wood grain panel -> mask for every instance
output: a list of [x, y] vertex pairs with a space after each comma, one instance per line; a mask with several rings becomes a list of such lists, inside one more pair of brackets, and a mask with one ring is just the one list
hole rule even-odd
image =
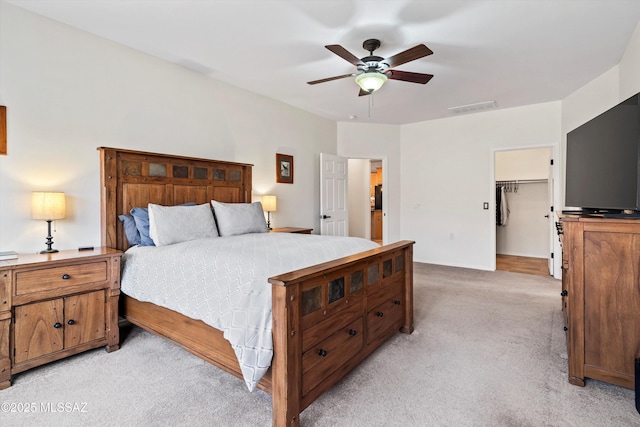
[[231, 187], [211, 187], [211, 200], [230, 203], [237, 203], [245, 201], [241, 192], [240, 189]]
[[585, 364], [601, 367], [634, 377], [634, 360], [640, 352], [640, 280], [637, 260], [640, 260], [640, 234], [627, 233], [585, 232], [585, 278], [584, 282], [585, 332]]
[[123, 208], [123, 213], [129, 213], [130, 210], [135, 207], [147, 207], [149, 203], [164, 205], [168, 203], [166, 195], [167, 191], [165, 185], [161, 184], [137, 183], [125, 183], [123, 186], [122, 198]]
[[66, 297], [64, 304], [64, 319], [65, 323], [64, 344], [65, 349], [100, 339], [105, 337], [105, 291], [101, 290], [93, 292]]
[[[48, 354], [62, 350], [64, 342], [63, 340], [64, 330], [62, 326], [64, 320], [63, 311], [63, 300], [61, 299], [47, 301], [29, 304], [22, 306], [15, 307], [15, 316], [16, 320], [15, 329], [15, 355], [14, 360], [16, 364]], [[56, 324], [60, 324], [60, 327], [55, 327]]]
[[10, 340], [11, 312], [0, 312], [0, 390], [9, 387], [11, 384], [11, 373]]
[[194, 202], [198, 204], [203, 204], [211, 202], [207, 197], [207, 187], [203, 185], [204, 186], [186, 185], [177, 185], [177, 184], [173, 186], [173, 200], [174, 204], [181, 204], [189, 202]]

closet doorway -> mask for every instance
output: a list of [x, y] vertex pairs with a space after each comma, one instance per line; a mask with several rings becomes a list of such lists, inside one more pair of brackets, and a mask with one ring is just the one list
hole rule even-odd
[[553, 198], [553, 182], [552, 153], [551, 147], [512, 150], [495, 152], [494, 165], [495, 165], [496, 213], [496, 269], [532, 274], [553, 275], [553, 244], [552, 239], [554, 227]]

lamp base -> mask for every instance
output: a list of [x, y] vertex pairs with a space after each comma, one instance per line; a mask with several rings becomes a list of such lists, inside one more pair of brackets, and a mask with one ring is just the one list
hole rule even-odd
[[56, 249], [52, 248], [53, 243], [53, 239], [51, 233], [51, 224], [52, 220], [47, 220], [48, 226], [48, 236], [46, 237], [46, 241], [45, 243], [47, 247], [48, 248], [44, 250], [39, 252], [41, 254], [47, 254], [60, 252]]

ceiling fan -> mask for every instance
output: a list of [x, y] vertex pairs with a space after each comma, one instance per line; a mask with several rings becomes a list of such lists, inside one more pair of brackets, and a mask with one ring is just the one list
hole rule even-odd
[[368, 95], [381, 88], [388, 79], [399, 80], [414, 83], [426, 84], [434, 75], [429, 74], [410, 72], [392, 69], [397, 66], [433, 54], [431, 50], [423, 44], [418, 45], [390, 57], [383, 58], [372, 54], [382, 43], [377, 39], [368, 39], [363, 42], [363, 48], [369, 52], [369, 56], [358, 58], [352, 54], [340, 45], [325, 45], [326, 48], [357, 67], [357, 72], [308, 82], [311, 85], [349, 77], [355, 76], [355, 81], [360, 87], [359, 96]]

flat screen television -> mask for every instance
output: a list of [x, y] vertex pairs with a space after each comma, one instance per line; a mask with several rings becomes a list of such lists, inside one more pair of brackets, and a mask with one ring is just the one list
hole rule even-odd
[[640, 187], [639, 183], [640, 149], [640, 109], [638, 93], [570, 132], [567, 137], [565, 206], [581, 208], [583, 212], [616, 214], [626, 211], [640, 212]]

